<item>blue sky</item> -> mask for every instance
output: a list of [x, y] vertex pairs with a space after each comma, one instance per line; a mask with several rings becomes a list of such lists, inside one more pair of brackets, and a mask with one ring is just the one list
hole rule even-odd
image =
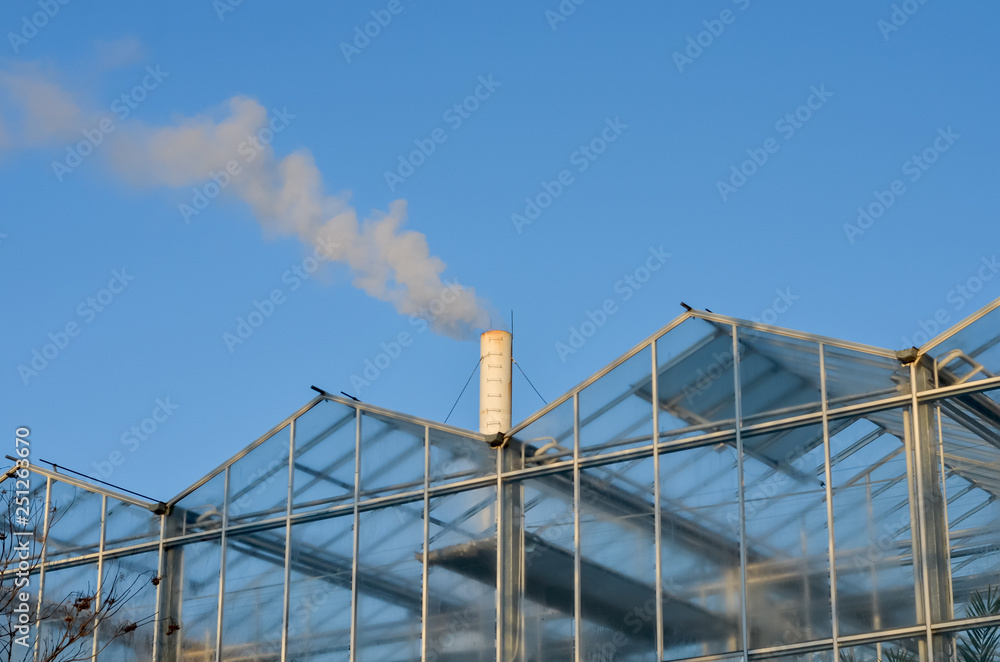
[[[0, 8], [0, 268], [4, 318], [0, 421], [4, 430], [30, 426], [34, 455], [98, 477], [112, 452], [121, 453], [108, 481], [167, 500], [309, 400], [311, 384], [404, 412], [443, 421], [478, 358], [477, 327], [515, 322], [515, 357], [545, 397], [556, 397], [680, 314], [680, 301], [716, 312], [897, 349], [941, 315], [953, 323], [1000, 295], [996, 264], [997, 86], [1000, 63], [996, 3], [901, 2], [765, 3], [755, 0], [701, 2], [434, 4], [415, 0], [277, 4], [200, 0], [177, 6], [13, 0]], [[609, 298], [614, 311], [584, 346], [569, 354], [556, 348]], [[369, 384], [363, 370], [404, 333], [408, 343]], [[518, 377], [513, 418], [520, 421], [542, 404]], [[430, 327], [411, 315], [439, 298], [460, 298]], [[476, 401], [472, 385], [449, 422], [476, 428]], [[321, 227], [338, 231], [333, 258], [313, 261]], [[65, 345], [31, 375], [33, 353], [58, 340]], [[153, 414], [162, 419], [145, 441], [127, 434]], [[260, 326], [239, 328], [258, 309]]]

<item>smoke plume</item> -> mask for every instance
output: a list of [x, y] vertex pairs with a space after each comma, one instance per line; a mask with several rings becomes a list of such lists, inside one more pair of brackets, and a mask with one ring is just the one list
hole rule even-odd
[[[485, 302], [476, 296], [474, 289], [444, 282], [445, 263], [431, 254], [424, 234], [403, 228], [408, 216], [405, 199], [391, 202], [386, 212], [376, 212], [361, 220], [345, 195], [326, 194], [323, 179], [309, 151], [301, 149], [281, 158], [263, 141], [246, 143], [275, 121], [258, 101], [245, 97], [234, 97], [218, 112], [184, 118], [166, 126], [147, 126], [132, 119], [116, 120], [115, 132], [107, 134], [101, 157], [118, 177], [135, 186], [191, 187], [205, 182], [236, 159], [241, 171], [231, 177], [222, 192], [247, 204], [260, 224], [272, 233], [296, 235], [304, 244], [321, 247], [331, 259], [350, 267], [354, 285], [372, 297], [391, 303], [400, 314], [423, 316], [436, 332], [462, 339], [487, 326], [489, 318]], [[55, 146], [62, 141], [76, 141], [110, 113], [83, 112], [74, 96], [35, 68], [23, 67], [21, 71], [0, 71], [0, 149]], [[240, 156], [241, 145], [255, 153], [251, 160]]]

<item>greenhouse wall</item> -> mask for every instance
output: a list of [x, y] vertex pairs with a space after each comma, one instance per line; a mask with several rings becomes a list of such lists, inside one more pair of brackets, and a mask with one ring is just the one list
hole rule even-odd
[[[496, 449], [481, 435], [324, 394], [166, 504], [154, 504], [49, 468], [30, 467], [37, 517], [32, 575], [32, 646], [10, 649], [23, 660], [70, 660], [79, 649], [100, 661], [510, 661], [559, 662], [689, 660], [811, 662], [849, 660], [961, 661], [1000, 626], [1000, 336], [1000, 299], [919, 349], [894, 352], [692, 310], [509, 432]], [[100, 617], [78, 631], [73, 650], [55, 651], [65, 628], [65, 606], [83, 595]], [[12, 491], [16, 465], [3, 480]]]

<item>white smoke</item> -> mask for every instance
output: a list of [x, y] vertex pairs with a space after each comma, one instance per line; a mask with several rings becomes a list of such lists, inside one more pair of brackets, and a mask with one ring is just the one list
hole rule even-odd
[[[270, 145], [264, 145], [253, 160], [239, 159], [241, 171], [232, 178], [224, 193], [246, 202], [261, 225], [273, 233], [293, 234], [306, 244], [322, 246], [332, 259], [350, 267], [354, 285], [369, 295], [392, 304], [400, 314], [424, 316], [436, 332], [463, 339], [489, 323], [486, 305], [471, 288], [447, 284], [441, 279], [447, 265], [431, 254], [424, 234], [403, 228], [407, 218], [406, 200], [394, 200], [385, 213], [378, 212], [360, 220], [346, 197], [325, 194], [322, 176], [308, 150], [302, 149], [278, 159]], [[212, 113], [181, 119], [168, 126], [147, 126], [131, 120], [120, 123], [102, 148], [114, 173], [135, 186], [189, 187], [202, 183], [236, 157], [239, 145], [268, 125], [268, 110], [252, 98], [236, 97], [230, 99], [221, 117]], [[76, 140], [101, 114], [82, 112], [72, 94], [33, 71], [17, 74], [0, 70], [0, 94], [7, 97], [0, 106], [0, 145], [12, 134], [3, 130], [11, 115], [19, 121], [20, 147], [58, 144], [62, 140]]]
[[6, 69], [0, 69], [0, 111], [4, 112], [0, 120], [0, 125], [16, 126], [16, 131], [6, 131], [7, 141], [2, 146], [9, 148], [23, 148], [47, 145], [59, 140], [68, 140], [78, 136], [81, 129], [85, 128], [87, 120], [73, 96], [49, 79], [37, 65], [26, 64]]

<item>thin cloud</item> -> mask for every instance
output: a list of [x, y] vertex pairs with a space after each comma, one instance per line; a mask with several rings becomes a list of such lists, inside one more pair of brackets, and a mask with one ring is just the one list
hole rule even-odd
[[57, 83], [44, 75], [37, 66], [25, 65], [6, 70], [0, 70], [0, 94], [6, 122], [11, 125], [17, 138], [11, 147], [31, 147], [49, 144], [76, 136], [86, 123], [86, 119], [74, 96], [64, 89]]
[[102, 70], [110, 70], [141, 63], [145, 58], [145, 49], [140, 40], [133, 36], [108, 41], [99, 40], [94, 43], [94, 48], [97, 67]]

